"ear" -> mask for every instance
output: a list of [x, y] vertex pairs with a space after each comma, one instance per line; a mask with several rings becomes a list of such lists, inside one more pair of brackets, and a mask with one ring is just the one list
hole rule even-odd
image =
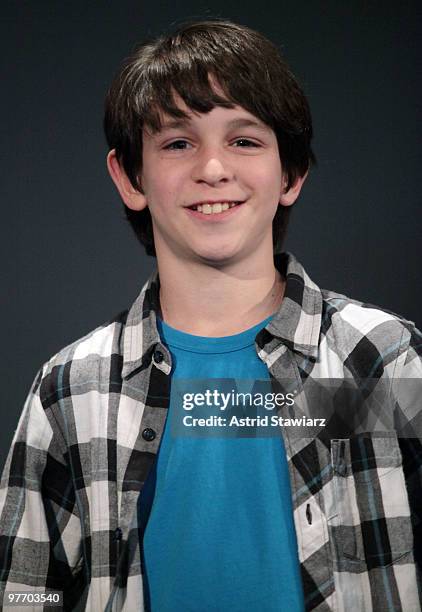
[[119, 162], [117, 158], [115, 149], [112, 149], [107, 156], [107, 167], [110, 175], [117, 188], [122, 199], [126, 206], [132, 210], [141, 211], [147, 206], [147, 200], [144, 194], [133, 186]]
[[280, 198], [279, 203], [284, 206], [291, 206], [295, 202], [299, 195], [301, 191], [303, 185], [308, 175], [308, 170], [302, 177], [298, 176], [292, 186], [286, 191], [287, 177], [283, 177], [283, 183], [282, 188], [280, 194]]

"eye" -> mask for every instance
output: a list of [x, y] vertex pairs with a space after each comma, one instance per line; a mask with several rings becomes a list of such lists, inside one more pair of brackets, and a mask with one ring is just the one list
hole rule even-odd
[[235, 145], [242, 148], [247, 147], [259, 147], [260, 145], [255, 142], [250, 140], [246, 138], [239, 138], [234, 141]]
[[178, 140], [173, 141], [163, 147], [166, 150], [182, 150], [186, 149], [189, 145], [187, 141], [182, 139], [178, 139]]

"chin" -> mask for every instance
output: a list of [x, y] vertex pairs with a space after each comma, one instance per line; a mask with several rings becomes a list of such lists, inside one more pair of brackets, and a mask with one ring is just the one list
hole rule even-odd
[[237, 259], [238, 251], [233, 249], [231, 245], [231, 247], [226, 249], [222, 248], [197, 251], [196, 254], [199, 259], [204, 263], [218, 267], [229, 264]]

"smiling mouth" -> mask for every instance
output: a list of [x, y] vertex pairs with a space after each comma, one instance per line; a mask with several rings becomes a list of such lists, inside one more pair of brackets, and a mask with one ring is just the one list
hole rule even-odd
[[211, 204], [207, 203], [201, 204], [197, 204], [187, 207], [190, 209], [208, 215], [221, 213], [229, 209], [239, 205], [244, 202], [238, 201], [234, 201], [232, 202], [219, 202]]

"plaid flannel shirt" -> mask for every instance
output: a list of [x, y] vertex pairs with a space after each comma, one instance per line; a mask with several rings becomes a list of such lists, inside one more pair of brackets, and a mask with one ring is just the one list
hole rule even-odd
[[[170, 353], [157, 333], [156, 314], [159, 310], [159, 280], [156, 273], [151, 276], [131, 308], [59, 352], [42, 367], [36, 377], [24, 407], [2, 477], [0, 493], [0, 579], [1, 590], [64, 591], [64, 610], [109, 610], [130, 612], [146, 610], [142, 574], [142, 527], [136, 507], [138, 498], [158, 449], [168, 411], [172, 363]], [[393, 431], [378, 439], [369, 435], [349, 439], [325, 441], [291, 436], [285, 427], [282, 431], [287, 455], [306, 611], [416, 612], [421, 609], [422, 444], [417, 436], [400, 437]], [[267, 365], [271, 379], [295, 379], [299, 387], [319, 378], [344, 378], [359, 384], [366, 376], [378, 379], [422, 379], [421, 336], [413, 323], [393, 314], [333, 292], [318, 289], [292, 254], [276, 255], [275, 264], [287, 279], [285, 294], [280, 310], [255, 339], [258, 357]], [[413, 402], [394, 403], [406, 431], [421, 431], [420, 394]], [[218, 609], [218, 592], [211, 609]]]

